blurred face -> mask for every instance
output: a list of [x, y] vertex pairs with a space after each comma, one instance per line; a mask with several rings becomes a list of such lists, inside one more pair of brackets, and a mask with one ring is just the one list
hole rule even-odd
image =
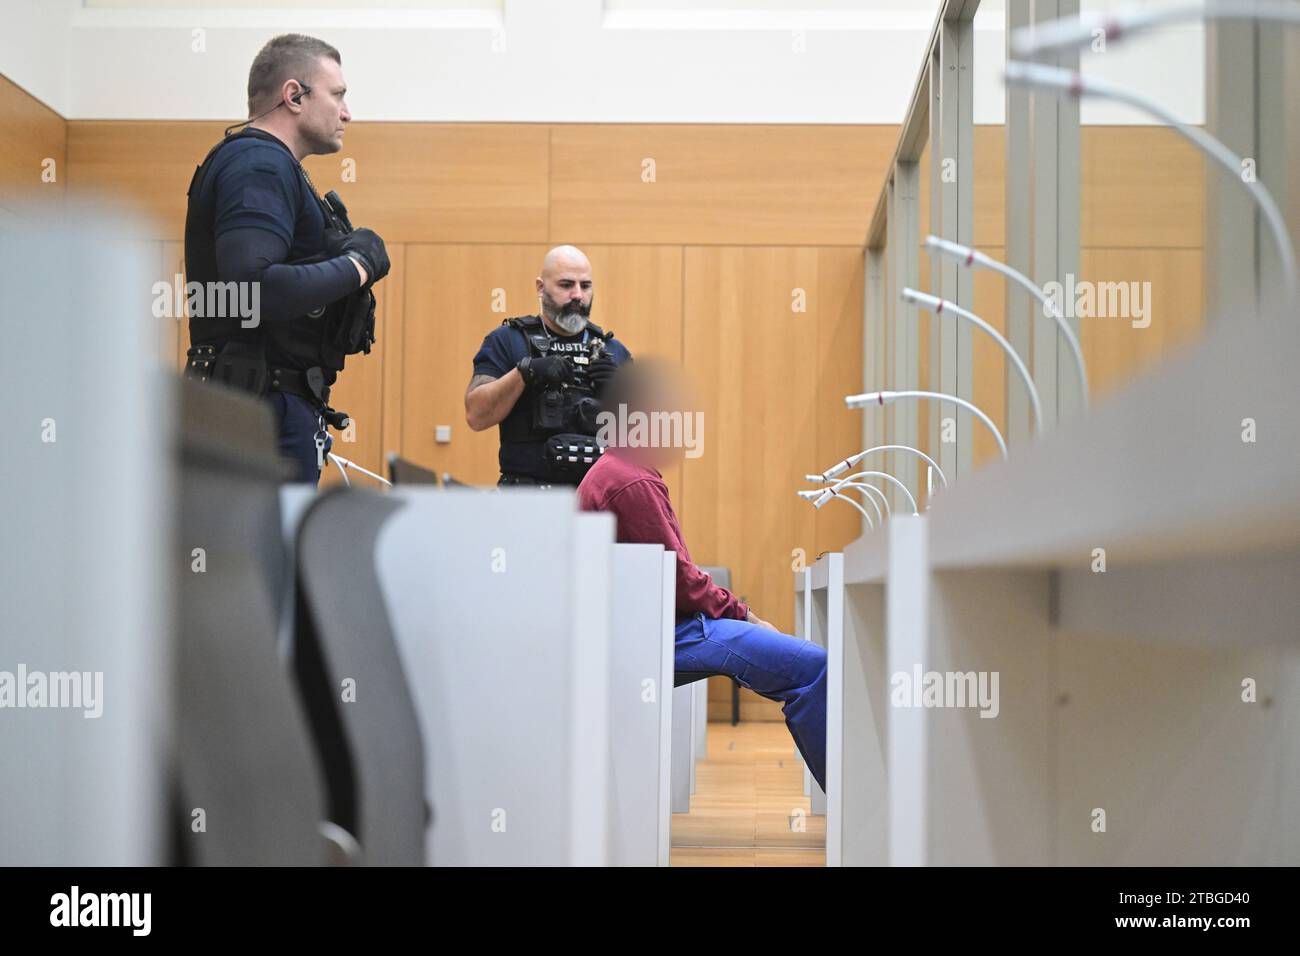
[[566, 334], [576, 334], [585, 327], [589, 318], [594, 295], [590, 264], [586, 260], [575, 257], [564, 257], [556, 260], [537, 280], [537, 287], [543, 315]]
[[308, 154], [325, 154], [337, 152], [342, 148], [345, 126], [352, 118], [344, 100], [347, 91], [340, 64], [327, 56], [317, 60], [317, 66], [311, 78], [300, 78], [312, 89], [301, 100], [298, 116], [298, 131], [301, 143]]
[[[612, 448], [619, 456], [650, 468], [663, 469], [687, 457], [692, 445], [703, 438], [699, 428], [699, 408], [694, 389], [676, 365], [652, 358], [641, 360], [635, 387], [615, 398], [623, 408], [606, 406], [612, 415], [625, 415], [628, 442]], [[638, 416], [647, 428], [639, 434], [633, 426]]]

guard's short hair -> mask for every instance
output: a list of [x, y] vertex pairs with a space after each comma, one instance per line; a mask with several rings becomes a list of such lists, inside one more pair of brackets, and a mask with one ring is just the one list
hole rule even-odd
[[295, 79], [306, 85], [310, 85], [309, 79], [314, 72], [318, 59], [328, 57], [341, 65], [341, 56], [335, 47], [316, 38], [300, 34], [284, 34], [273, 38], [264, 45], [255, 58], [249, 72], [247, 93], [249, 116], [276, 105], [271, 101], [288, 79]]

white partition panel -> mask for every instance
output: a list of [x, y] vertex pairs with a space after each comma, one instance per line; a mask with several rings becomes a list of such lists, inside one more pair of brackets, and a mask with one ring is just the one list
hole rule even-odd
[[690, 811], [691, 782], [693, 761], [693, 727], [694, 693], [691, 685], [674, 688], [672, 700], [671, 735], [671, 804], [673, 813], [685, 813]]
[[432, 865], [603, 865], [609, 863], [607, 783], [609, 674], [607, 663], [608, 606], [596, 592], [608, 592], [614, 529], [610, 515], [579, 515], [571, 493], [527, 489], [506, 493], [412, 488], [395, 491], [408, 503], [387, 522], [377, 545], [377, 565], [421, 721], [426, 751], [427, 794], [434, 814], [427, 845]]
[[658, 859], [659, 866], [668, 866], [670, 862], [671, 831], [672, 729], [672, 707], [674, 700], [672, 690], [675, 668], [676, 552], [665, 552], [663, 556], [663, 607], [673, 609], [673, 613], [667, 615], [664, 653], [661, 666], [660, 699], [667, 705], [660, 712], [660, 741], [658, 775], [658, 824], [659, 828]]
[[667, 864], [670, 820], [666, 788], [671, 772], [668, 732], [671, 720], [675, 553], [665, 551], [661, 545], [616, 544], [613, 551], [611, 641], [609, 657], [610, 677], [610, 814], [613, 863], [620, 865], [654, 866]]
[[153, 357], [157, 323], [149, 318], [148, 290], [156, 279], [157, 254], [138, 244], [120, 242], [120, 222], [102, 228], [87, 212], [72, 229], [40, 221], [0, 223], [0, 322], [7, 344], [0, 352], [0, 390], [8, 426], [0, 474], [0, 839], [0, 866], [153, 866], [167, 861], [167, 777], [173, 738], [172, 576], [190, 570], [191, 553], [177, 554], [172, 538], [175, 471], [171, 457], [174, 381]]

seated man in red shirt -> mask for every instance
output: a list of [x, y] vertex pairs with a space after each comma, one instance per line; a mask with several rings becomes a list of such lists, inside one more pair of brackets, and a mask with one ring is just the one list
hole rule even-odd
[[[683, 445], [665, 447], [665, 437], [656, 428], [643, 426], [666, 413], [684, 416], [697, 414], [684, 409], [671, 367], [649, 358], [620, 366], [603, 395], [605, 423], [597, 437], [608, 447], [577, 487], [580, 508], [614, 513], [619, 543], [658, 543], [677, 554], [675, 669], [724, 673], [768, 699], [784, 701], [783, 713], [793, 738], [818, 784], [825, 790], [826, 688], [826, 651], [817, 644], [783, 634], [756, 615], [730, 591], [718, 586], [692, 561], [658, 467], [683, 457]], [[679, 427], [675, 433], [679, 437], [687, 432]], [[621, 416], [626, 427], [617, 427]]]

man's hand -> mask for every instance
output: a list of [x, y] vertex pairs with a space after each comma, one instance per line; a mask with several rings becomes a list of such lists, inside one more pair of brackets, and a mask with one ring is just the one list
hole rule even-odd
[[558, 356], [528, 356], [517, 362], [517, 367], [527, 386], [547, 388], [573, 383], [572, 364], [565, 358]]
[[618, 364], [604, 352], [600, 357], [590, 362], [587, 368], [587, 378], [592, 385], [594, 396], [599, 398], [608, 382], [618, 368]]
[[768, 622], [755, 615], [753, 611], [749, 609], [747, 619], [750, 624], [755, 624], [773, 631], [777, 631], [779, 633], [778, 629]]
[[339, 253], [353, 259], [364, 274], [362, 285], [379, 281], [388, 274], [391, 264], [382, 238], [368, 228], [360, 228], [344, 236], [339, 244]]

